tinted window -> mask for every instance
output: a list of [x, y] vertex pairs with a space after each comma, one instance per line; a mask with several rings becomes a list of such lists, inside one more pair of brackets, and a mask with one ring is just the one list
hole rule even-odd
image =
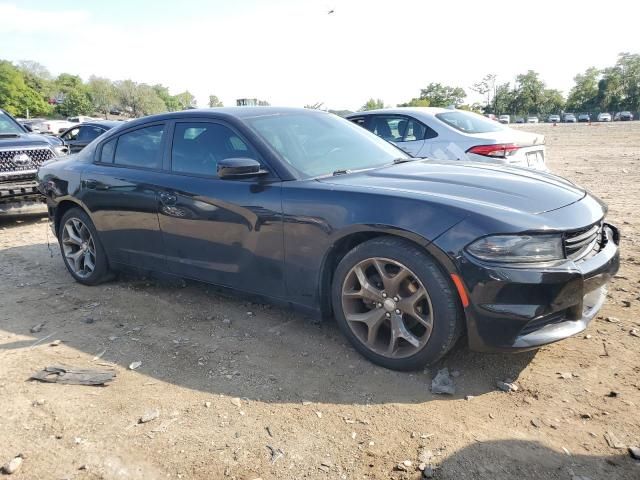
[[0, 111], [0, 134], [20, 134], [24, 133], [22, 129], [10, 118]]
[[76, 127], [66, 132], [62, 137], [65, 140], [69, 141], [76, 140], [78, 136], [79, 132], [80, 129]]
[[155, 125], [123, 134], [118, 137], [114, 160], [114, 163], [121, 165], [157, 169], [161, 168], [162, 162], [162, 142], [164, 127], [163, 125]]
[[113, 157], [117, 138], [115, 138], [103, 144], [100, 156], [100, 162], [105, 163], [113, 163]]
[[101, 128], [93, 126], [81, 126], [77, 138], [77, 140], [86, 142], [90, 142], [102, 134], [105, 131]]
[[239, 157], [257, 158], [252, 149], [229, 128], [220, 124], [195, 122], [197, 123], [176, 123], [172, 147], [172, 170], [176, 172], [204, 175], [215, 176], [217, 171], [217, 163], [220, 159]]
[[506, 129], [503, 125], [475, 113], [464, 111], [456, 110], [454, 111], [439, 113], [435, 115], [438, 119], [450, 126], [460, 131], [467, 133], [482, 133], [500, 131]]
[[437, 137], [437, 133], [417, 120], [403, 116], [382, 116], [376, 115], [370, 120], [368, 128], [372, 132], [388, 141], [399, 143], [420, 140]]

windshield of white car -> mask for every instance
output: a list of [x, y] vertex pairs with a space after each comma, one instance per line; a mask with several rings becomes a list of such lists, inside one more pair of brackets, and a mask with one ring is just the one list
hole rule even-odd
[[24, 132], [15, 122], [4, 113], [0, 111], [0, 135], [23, 134]]
[[505, 130], [503, 125], [477, 114], [470, 112], [458, 110], [454, 111], [439, 113], [434, 116], [446, 124], [462, 132], [471, 134], [493, 132]]
[[412, 159], [398, 148], [359, 126], [332, 114], [308, 114], [293, 113], [262, 116], [246, 119], [247, 124], [259, 135], [281, 156], [283, 160], [293, 167], [305, 178], [310, 178], [330, 175], [335, 172], [341, 174], [385, 166], [397, 162], [399, 158]]

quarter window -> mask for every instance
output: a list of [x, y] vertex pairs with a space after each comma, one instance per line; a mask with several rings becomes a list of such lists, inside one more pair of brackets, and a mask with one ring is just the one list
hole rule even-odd
[[109, 141], [103, 144], [100, 154], [100, 163], [113, 163], [113, 157], [117, 138], [114, 138]]
[[216, 176], [217, 172], [217, 165], [218, 161], [226, 158], [241, 157], [258, 158], [252, 149], [228, 127], [215, 123], [193, 122], [195, 123], [176, 123], [172, 147], [172, 171], [198, 175]]
[[117, 145], [115, 151], [114, 163], [118, 165], [155, 169], [160, 169], [162, 164], [162, 142], [164, 129], [164, 125], [153, 125], [153, 126], [142, 128], [123, 134], [118, 137]]

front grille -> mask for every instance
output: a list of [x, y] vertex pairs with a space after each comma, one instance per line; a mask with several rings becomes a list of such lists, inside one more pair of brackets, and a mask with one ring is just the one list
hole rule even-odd
[[603, 235], [603, 224], [600, 222], [582, 229], [566, 232], [564, 240], [565, 253], [568, 259], [575, 260], [582, 258], [593, 252], [599, 251], [601, 246]]
[[53, 151], [47, 147], [39, 147], [37, 148], [13, 149], [0, 150], [0, 176], [23, 172], [33, 171], [38, 169], [42, 163], [54, 157]]

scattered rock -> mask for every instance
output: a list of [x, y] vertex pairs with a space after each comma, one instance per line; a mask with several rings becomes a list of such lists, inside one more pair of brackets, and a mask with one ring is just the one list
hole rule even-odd
[[239, 408], [240, 406], [241, 408], [241, 399], [236, 397], [231, 399], [231, 403], [235, 406]]
[[438, 394], [455, 395], [455, 386], [447, 368], [445, 367], [437, 372], [436, 376], [432, 379], [431, 388], [431, 392], [434, 394]]
[[469, 401], [474, 399], [476, 397], [472, 395], [466, 395], [465, 398], [465, 400]]
[[430, 462], [433, 457], [433, 452], [430, 450], [422, 448], [418, 453], [418, 459], [421, 463], [426, 464]]
[[569, 372], [556, 372], [559, 374], [559, 378], [562, 379], [570, 379], [574, 377], [573, 373]]
[[631, 301], [627, 300], [622, 300], [621, 302], [623, 306], [627, 308], [631, 306]]
[[629, 455], [630, 453], [631, 457], [637, 460], [640, 460], [640, 448], [638, 447], [630, 446], [629, 448], [628, 446]]
[[531, 418], [531, 423], [534, 427], [539, 428], [540, 428], [544, 425], [543, 424], [541, 420], [537, 418], [533, 418], [532, 420]]
[[613, 317], [607, 316], [606, 318], [605, 316], [605, 321], [606, 321], [610, 323], [619, 323], [619, 319], [617, 317]]
[[204, 404], [204, 405], [206, 408], [210, 408], [212, 404], [211, 403], [210, 401], [206, 401]]
[[127, 367], [131, 370], [135, 370], [141, 366], [142, 364], [142, 362], [140, 361], [134, 361]]
[[422, 478], [429, 479], [434, 477], [435, 473], [434, 469], [431, 465], [427, 465], [422, 472]]
[[46, 400], [41, 398], [36, 400], [35, 400], [32, 405], [35, 406], [41, 406], [45, 404], [46, 402]]
[[2, 472], [8, 475], [13, 474], [18, 471], [21, 467], [23, 462], [22, 454], [19, 454], [2, 467]]
[[322, 418], [322, 412], [318, 411], [315, 411], [315, 413], [318, 418]]
[[608, 445], [612, 448], [617, 449], [621, 449], [625, 448], [625, 446], [617, 437], [612, 431], [609, 431], [604, 434], [604, 437]]
[[616, 391], [610, 391], [606, 396], [611, 398], [615, 398], [618, 397], [619, 393]]
[[118, 337], [114, 335], [108, 337], [109, 341], [115, 341]]
[[591, 339], [592, 337], [592, 335], [588, 334], [583, 337], [586, 339]]
[[507, 392], [515, 392], [519, 390], [519, 388], [517, 384], [510, 382], [497, 381], [496, 384], [497, 388], [502, 391]]
[[638, 330], [634, 328], [635, 329], [631, 329], [629, 333], [630, 335], [636, 337], [640, 337], [640, 334]]
[[592, 419], [592, 415], [588, 413], [584, 413], [580, 414], [580, 416], [582, 419]]
[[407, 462], [411, 463], [407, 459], [405, 462], [399, 463], [396, 465], [394, 469], [397, 471], [401, 471], [406, 472], [408, 471], [408, 467], [404, 464]]
[[41, 323], [31, 327], [30, 332], [33, 333], [38, 333], [44, 328], [45, 324], [46, 323]]
[[275, 448], [269, 445], [266, 445], [266, 447], [270, 452], [271, 456], [270, 460], [272, 464], [276, 463], [278, 459], [279, 459], [284, 456], [284, 452], [280, 449], [279, 448]]
[[148, 410], [143, 416], [140, 417], [138, 422], [141, 423], [147, 423], [158, 418], [160, 416], [160, 412], [159, 409]]
[[55, 347], [59, 346], [62, 343], [61, 340], [58, 339], [50, 343], [50, 346]]
[[228, 318], [224, 318], [222, 322], [223, 324], [227, 326], [231, 326], [231, 322], [232, 323], [230, 319]]
[[92, 317], [88, 317], [83, 320], [85, 324], [93, 324], [95, 321], [96, 320]]
[[461, 372], [457, 370], [455, 370], [451, 372], [451, 376], [455, 378], [458, 378], [461, 374]]

